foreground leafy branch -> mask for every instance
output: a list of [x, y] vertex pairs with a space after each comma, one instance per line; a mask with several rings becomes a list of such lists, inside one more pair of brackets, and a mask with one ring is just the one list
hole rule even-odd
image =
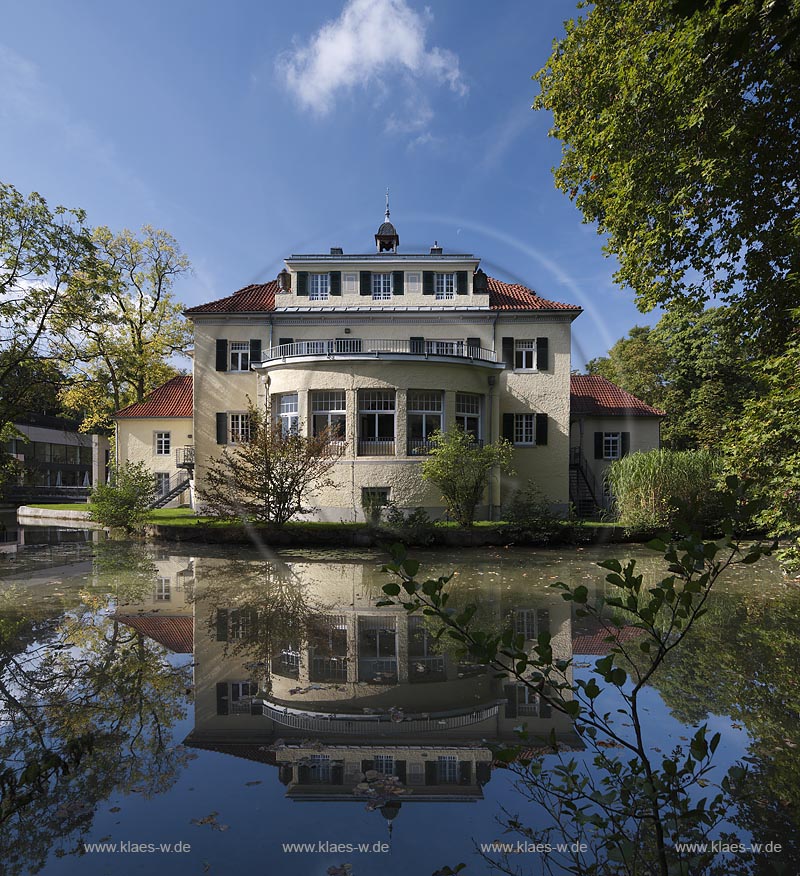
[[[659, 756], [643, 725], [641, 694], [666, 657], [679, 646], [706, 610], [706, 604], [714, 584], [731, 565], [753, 563], [772, 549], [760, 544], [744, 548], [733, 532], [738, 484], [731, 478], [726, 503], [732, 517], [723, 524], [723, 538], [708, 542], [681, 523], [676, 541], [654, 540], [649, 546], [663, 555], [668, 573], [653, 586], [647, 586], [635, 563], [610, 560], [597, 564], [608, 571], [606, 581], [613, 586], [612, 595], [591, 600], [588, 587], [553, 584], [575, 608], [577, 617], [593, 617], [605, 630], [610, 653], [596, 662], [590, 678], [573, 680], [572, 661], [555, 658], [548, 633], [542, 632], [531, 645], [511, 626], [494, 633], [475, 626], [476, 604], [453, 609], [447, 586], [451, 576], [419, 580], [419, 562], [408, 558], [400, 546], [393, 547], [393, 560], [383, 568], [396, 578], [382, 588], [388, 598], [379, 605], [401, 605], [409, 612], [419, 611], [440, 623], [435, 637], [451, 639], [473, 662], [485, 664], [531, 690], [553, 709], [569, 717], [580, 740], [593, 754], [593, 769], [562, 751], [552, 731], [549, 744], [556, 763], [545, 765], [542, 755], [520, 757], [519, 748], [499, 748], [496, 760], [518, 772], [527, 798], [542, 805], [552, 818], [552, 826], [538, 830], [529, 829], [517, 817], [505, 812], [505, 828], [528, 839], [544, 841], [555, 832], [572, 847], [570, 852], [545, 854], [547, 870], [580, 874], [697, 874], [713, 872], [714, 850], [683, 852], [680, 844], [700, 842], [723, 821], [732, 801], [732, 789], [745, 772], [736, 766], [716, 787], [711, 782], [712, 759], [721, 737], [701, 725], [687, 745], [677, 746], [669, 755]], [[484, 855], [499, 872], [518, 873], [508, 861]], [[612, 708], [605, 701], [610, 694], [616, 699]]]

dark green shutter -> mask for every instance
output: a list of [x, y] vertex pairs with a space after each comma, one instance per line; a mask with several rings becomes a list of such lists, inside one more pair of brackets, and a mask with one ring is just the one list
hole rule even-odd
[[228, 343], [227, 339], [216, 339], [216, 371], [224, 372], [228, 370]]
[[[261, 702], [252, 701], [250, 714], [253, 716], [263, 715], [264, 710]], [[255, 690], [254, 690], [252, 695], [255, 695]]]
[[430, 271], [423, 271], [423, 295], [435, 295], [434, 278], [434, 272]]
[[331, 296], [341, 296], [342, 293], [341, 288], [341, 271], [332, 271], [329, 275], [329, 291]]
[[292, 782], [294, 777], [293, 772], [293, 766], [286, 764], [284, 764], [279, 767], [279, 773], [278, 775], [280, 783], [286, 786]]
[[374, 760], [369, 760], [365, 759], [361, 761], [361, 769], [362, 773], [366, 773], [369, 770], [374, 770]]
[[459, 783], [462, 785], [468, 785], [472, 783], [472, 763], [469, 761], [459, 761]]
[[491, 765], [484, 761], [476, 764], [476, 775], [477, 783], [482, 786], [489, 782], [491, 775]]
[[307, 765], [299, 765], [298, 770], [298, 784], [310, 784], [310, 767]]
[[371, 271], [360, 271], [360, 296], [371, 296], [372, 292], [371, 283]]
[[536, 364], [537, 370], [542, 371], [548, 370], [548, 337], [541, 337], [536, 339]]
[[507, 368], [514, 368], [514, 337], [502, 337], [502, 358], [504, 363]]
[[217, 611], [216, 620], [216, 641], [228, 642], [228, 610], [220, 607]]
[[545, 632], [550, 634], [550, 614], [548, 609], [536, 609], [537, 629], [537, 633]]
[[513, 443], [514, 437], [515, 415], [512, 413], [504, 413], [502, 416], [502, 437], [507, 440]]
[[398, 296], [404, 295], [404, 271], [393, 271], [393, 295]]
[[517, 687], [512, 684], [502, 686], [506, 700], [505, 711], [505, 717], [508, 719], [513, 719], [517, 718]]
[[308, 271], [300, 271], [296, 273], [297, 280], [296, 285], [296, 294], [299, 296], [308, 296]]
[[250, 364], [257, 362], [261, 362], [262, 356], [261, 339], [250, 339]]
[[546, 446], [548, 442], [548, 418], [546, 414], [542, 413], [537, 413], [535, 419], [535, 442], [537, 446]]
[[552, 709], [549, 703], [548, 703], [539, 695], [539, 717], [544, 719], [545, 718], [550, 718], [552, 713]]
[[394, 773], [401, 783], [405, 784], [407, 780], [407, 764], [405, 760], [395, 760], [395, 766]]
[[344, 769], [343, 764], [339, 763], [331, 765], [330, 776], [330, 783], [333, 785], [343, 785], [344, 775]]
[[410, 337], [410, 352], [413, 354], [424, 354], [425, 346], [424, 337]]
[[594, 459], [603, 459], [604, 441], [604, 432], [594, 432]]
[[228, 687], [227, 682], [217, 682], [216, 687], [217, 715], [229, 715]]
[[223, 445], [228, 443], [227, 440], [228, 436], [227, 433], [227, 414], [223, 412], [216, 412], [216, 443]]
[[438, 784], [437, 779], [437, 762], [429, 760], [425, 762], [425, 785], [434, 785]]
[[[466, 340], [467, 348], [473, 348], [480, 349], [481, 345], [481, 339], [478, 337], [468, 337]], [[467, 353], [469, 355], [476, 355], [475, 351], [468, 350]]]
[[630, 453], [630, 432], [621, 432], [621, 456], [625, 456]]
[[280, 338], [279, 339], [279, 346], [290, 345], [293, 343], [293, 338], [289, 337], [288, 338], [284, 337]]
[[464, 295], [468, 294], [468, 272], [464, 271], [458, 271], [456, 274], [456, 293], [460, 295]]

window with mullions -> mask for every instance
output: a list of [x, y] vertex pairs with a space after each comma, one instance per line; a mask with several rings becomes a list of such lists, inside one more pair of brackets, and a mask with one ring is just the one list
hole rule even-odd
[[320, 274], [311, 273], [308, 278], [309, 284], [309, 300], [328, 300], [329, 296], [330, 282], [330, 275], [327, 273], [318, 273]]
[[454, 756], [439, 756], [436, 762], [436, 776], [438, 784], [457, 784], [459, 780], [459, 767], [458, 758]]
[[430, 449], [430, 441], [432, 433], [442, 428], [443, 395], [441, 391], [419, 390], [409, 390], [407, 400], [407, 417], [408, 455], [415, 455], [427, 453]]
[[435, 300], [446, 300], [453, 299], [455, 295], [456, 278], [455, 273], [436, 273], [434, 277]]
[[155, 472], [154, 477], [157, 496], [164, 496], [169, 490], [170, 474], [167, 472]]
[[359, 414], [359, 455], [395, 455], [395, 390], [360, 390], [358, 394]]
[[296, 393], [283, 394], [278, 397], [278, 419], [280, 419], [282, 435], [297, 434], [299, 427], [299, 405], [297, 392]]
[[516, 370], [536, 370], [536, 340], [515, 340], [515, 353], [514, 366]]
[[230, 371], [235, 372], [245, 372], [249, 371], [249, 364], [250, 346], [249, 342], [234, 342], [230, 344]]
[[392, 297], [392, 273], [372, 273], [371, 278], [372, 300], [390, 300]]
[[330, 427], [332, 439], [338, 441], [344, 441], [346, 436], [346, 399], [344, 390], [330, 390], [328, 391], [316, 391], [311, 393], [311, 407], [312, 427], [314, 436], [320, 435], [325, 428]]
[[514, 445], [535, 445], [536, 421], [536, 413], [514, 414]]
[[621, 432], [607, 432], [603, 434], [603, 458], [610, 460], [619, 459], [621, 455]]
[[171, 577], [157, 577], [154, 592], [154, 601], [170, 601], [171, 597]]
[[249, 441], [251, 436], [250, 421], [250, 415], [247, 413], [232, 413], [229, 420], [230, 436], [230, 443], [245, 443]]
[[385, 755], [375, 755], [373, 763], [373, 769], [377, 772], [382, 775], [390, 776], [395, 775], [395, 760], [393, 756]]
[[252, 697], [256, 695], [257, 691], [257, 685], [248, 681], [244, 682], [230, 682], [229, 687], [229, 714], [250, 714]]
[[[155, 451], [156, 455], [164, 455], [169, 456], [171, 452], [171, 435], [169, 431], [155, 432]], [[55, 462], [64, 460], [55, 459], [55, 454], [53, 460]]]
[[472, 435], [477, 442], [481, 439], [481, 396], [476, 394], [466, 393], [456, 393], [456, 424], [466, 432]]

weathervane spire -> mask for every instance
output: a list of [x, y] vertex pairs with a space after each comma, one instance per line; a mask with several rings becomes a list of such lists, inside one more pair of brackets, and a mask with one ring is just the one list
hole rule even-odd
[[389, 203], [389, 189], [387, 186], [386, 193], [386, 200], [385, 221], [389, 221], [390, 214]]

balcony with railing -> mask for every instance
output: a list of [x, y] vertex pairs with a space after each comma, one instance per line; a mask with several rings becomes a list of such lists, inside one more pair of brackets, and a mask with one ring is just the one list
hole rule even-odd
[[395, 456], [395, 439], [365, 439], [367, 440], [358, 439], [358, 456]]
[[445, 341], [414, 339], [387, 339], [343, 338], [300, 341], [266, 348], [262, 356], [262, 365], [268, 365], [280, 361], [302, 357], [314, 357], [334, 359], [341, 357], [370, 359], [391, 358], [409, 356], [439, 359], [458, 359], [480, 364], [497, 365], [497, 358], [494, 351], [467, 344], [463, 341]]
[[175, 463], [177, 468], [181, 468], [189, 470], [193, 469], [195, 464], [195, 450], [194, 446], [185, 446], [176, 448], [175, 453]]

